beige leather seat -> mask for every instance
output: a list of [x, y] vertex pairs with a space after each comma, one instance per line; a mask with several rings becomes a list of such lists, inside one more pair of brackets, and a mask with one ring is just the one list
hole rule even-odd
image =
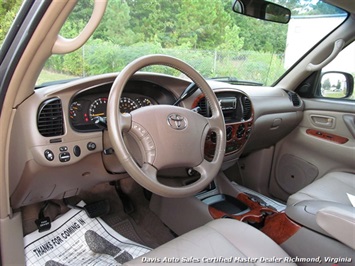
[[351, 203], [347, 195], [347, 193], [355, 195], [355, 174], [342, 172], [332, 172], [325, 175], [321, 178], [292, 195], [288, 198], [287, 205], [295, 205], [299, 202], [306, 200], [317, 200], [330, 201], [339, 203], [351, 206]]
[[253, 227], [240, 221], [229, 219], [219, 219], [210, 222], [203, 226], [189, 232], [179, 237], [136, 259], [125, 264], [126, 265], [138, 265], [147, 264], [172, 265], [172, 263], [164, 259], [173, 259], [174, 265], [186, 265], [200, 263], [198, 264], [215, 265], [238, 264], [259, 265], [267, 263], [263, 259], [264, 258], [269, 260], [278, 259], [282, 261], [278, 262], [274, 261], [269, 261], [268, 265], [278, 264], [279, 265], [297, 265], [292, 263], [287, 263], [284, 259], [289, 257], [285, 251], [266, 235]]
[[354, 236], [355, 228], [355, 209], [352, 205], [350, 200], [347, 194], [355, 195], [355, 174], [342, 172], [331, 172], [290, 196], [287, 202], [286, 214], [292, 219], [298, 223], [315, 231], [334, 238], [351, 248], [355, 250], [355, 240]]

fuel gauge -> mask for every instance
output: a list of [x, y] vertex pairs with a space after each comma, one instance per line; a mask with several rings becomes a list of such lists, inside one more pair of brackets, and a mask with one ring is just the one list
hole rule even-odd
[[77, 121], [78, 117], [78, 113], [82, 110], [82, 105], [78, 102], [77, 101], [73, 102], [70, 106], [69, 111], [69, 116], [70, 120], [74, 121], [73, 122]]
[[146, 98], [144, 98], [142, 102], [142, 106], [148, 106], [152, 104], [150, 100]]
[[138, 98], [134, 101], [136, 101], [139, 108], [142, 107], [148, 106], [152, 104], [150, 100], [147, 98]]

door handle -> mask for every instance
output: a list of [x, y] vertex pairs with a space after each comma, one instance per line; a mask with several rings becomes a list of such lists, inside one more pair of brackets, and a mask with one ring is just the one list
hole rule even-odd
[[316, 126], [318, 127], [327, 128], [334, 128], [335, 126], [335, 118], [330, 116], [318, 115], [310, 115], [312, 123]]
[[350, 132], [355, 139], [355, 115], [343, 115], [343, 119]]

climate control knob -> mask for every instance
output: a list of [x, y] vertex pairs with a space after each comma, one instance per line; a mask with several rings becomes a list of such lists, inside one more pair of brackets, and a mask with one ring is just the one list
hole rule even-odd
[[232, 126], [228, 126], [227, 128], [226, 126], [226, 140], [228, 141], [232, 139], [233, 133], [233, 128]]
[[237, 130], [237, 137], [238, 139], [242, 138], [245, 132], [245, 128], [244, 124], [243, 124], [239, 125], [239, 126]]

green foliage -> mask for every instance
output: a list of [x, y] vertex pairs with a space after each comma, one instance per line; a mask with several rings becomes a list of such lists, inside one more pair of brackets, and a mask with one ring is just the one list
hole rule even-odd
[[[235, 77], [241, 80], [258, 81], [265, 85], [269, 85], [284, 72], [283, 63], [283, 57], [271, 53], [267, 53], [248, 51], [204, 50], [200, 49], [186, 49], [181, 47], [175, 48], [163, 48], [158, 44], [141, 42], [131, 46], [123, 46], [99, 40], [92, 40], [88, 44], [74, 53], [69, 54], [62, 56], [53, 56], [48, 60], [45, 68], [53, 72], [61, 73], [76, 76], [80, 76], [93, 75], [121, 71], [127, 64], [140, 57], [149, 54], [168, 54], [176, 57], [194, 66], [204, 77], [223, 76], [230, 76]], [[156, 66], [145, 67], [144, 71], [150, 71], [179, 76], [180, 72], [171, 68]]]
[[[76, 52], [61, 56], [53, 56], [46, 62], [46, 69], [70, 75], [88, 75], [119, 71], [131, 61], [141, 56], [149, 54], [165, 53], [176, 56], [194, 66], [198, 66], [198, 70], [206, 77], [217, 76], [233, 76], [239, 79], [258, 81], [268, 85], [284, 72], [283, 63], [283, 55], [286, 45], [287, 25], [277, 24], [251, 18], [234, 13], [231, 9], [231, 0], [181, 0], [177, 1], [165, 0], [110, 0], [103, 19], [99, 26], [87, 44]], [[79, 0], [71, 15], [63, 26], [60, 33], [67, 38], [75, 38], [85, 26], [92, 13], [93, 1]], [[6, 32], [13, 20], [22, 0], [3, 0], [0, 5], [0, 43], [4, 39]], [[312, 6], [317, 5], [326, 13], [332, 13], [337, 12], [318, 2], [294, 0], [277, 0], [281, 4], [286, 4], [299, 14], [309, 14]], [[167, 74], [180, 75], [174, 70], [153, 66], [145, 69], [151, 71], [160, 71]]]
[[68, 21], [66, 21], [66, 22], [61, 29], [60, 34], [62, 36], [69, 39], [74, 38], [80, 33], [85, 26], [85, 21], [81, 20], [74, 21], [70, 20]]
[[164, 53], [174, 56], [186, 62], [191, 65], [196, 67], [196, 68], [200, 73], [201, 74], [206, 77], [210, 77], [213, 75], [214, 71], [213, 67], [214, 63], [214, 51], [212, 50], [208, 51], [206, 50], [188, 49], [180, 47], [176, 48], [166, 49], [164, 49]]
[[265, 85], [269, 85], [282, 74], [285, 70], [283, 66], [283, 57], [271, 53], [265, 52], [245, 51], [235, 52], [225, 51], [223, 52], [218, 52], [218, 57], [216, 63], [217, 63], [215, 76], [227, 76], [234, 77], [240, 80], [249, 81], [256, 81], [264, 84]]
[[[286, 47], [283, 42], [286, 32], [286, 27], [282, 30], [274, 23], [262, 23], [254, 19], [250, 20], [231, 11], [231, 1], [219, 0], [208, 1], [202, 0], [182, 0], [178, 1], [164, 0], [110, 0], [103, 19], [91, 39], [98, 39], [119, 45], [126, 46], [138, 43], [155, 43], [164, 48], [180, 47], [186, 49], [214, 49], [218, 47], [223, 50], [227, 49], [265, 51], [280, 52]], [[74, 38], [84, 27], [92, 14], [93, 1], [80, 0], [77, 4], [67, 21], [62, 28], [60, 34], [67, 38]], [[1, 3], [0, 13], [2, 21], [0, 32], [0, 42], [4, 39], [7, 30], [22, 0], [6, 0]]]
[[283, 62], [282, 57], [272, 53], [249, 52], [245, 56], [245, 60], [242, 66], [238, 67], [244, 71], [240, 74], [245, 80], [249, 80], [258, 81], [265, 85], [269, 85], [281, 75], [285, 70], [283, 66]]
[[282, 53], [285, 51], [286, 45], [286, 39], [288, 26], [284, 24], [276, 24], [276, 23], [259, 20], [250, 17], [242, 16], [237, 14], [232, 18], [240, 30], [239, 37], [245, 41], [242, 48], [244, 50], [265, 52]]
[[22, 2], [21, 0], [4, 0], [0, 2], [0, 44], [1, 46], [9, 29], [13, 22], [13, 21]]
[[181, 1], [159, 0], [147, 0], [143, 1], [127, 0], [126, 1], [130, 9], [130, 23], [132, 31], [142, 37], [139, 41], [147, 42], [160, 43], [162, 47], [174, 47], [177, 43], [177, 36], [176, 29], [178, 24], [177, 17], [180, 11]]
[[239, 36], [240, 32], [240, 28], [238, 26], [234, 25], [232, 27], [228, 26], [226, 26], [225, 30], [225, 34], [223, 40], [223, 42], [220, 46], [219, 44], [219, 49], [223, 50], [234, 51], [240, 51], [242, 48], [244, 44], [244, 38]]
[[131, 21], [130, 13], [130, 9], [128, 5], [125, 1], [117, 0], [110, 0], [109, 2], [103, 19], [93, 36], [93, 39], [98, 39], [106, 41], [110, 41], [112, 43], [122, 45], [128, 45], [134, 43], [143, 39], [143, 35], [135, 34], [132, 30], [130, 26], [130, 19]]
[[177, 16], [178, 23], [176, 33], [178, 37], [178, 45], [182, 45], [185, 43], [190, 43], [190, 48], [207, 49], [212, 49], [218, 46], [223, 39], [224, 32], [226, 27], [231, 24], [231, 19], [229, 14], [224, 11], [224, 6], [220, 0], [211, 1], [199, 0], [182, 0], [179, 14]]

